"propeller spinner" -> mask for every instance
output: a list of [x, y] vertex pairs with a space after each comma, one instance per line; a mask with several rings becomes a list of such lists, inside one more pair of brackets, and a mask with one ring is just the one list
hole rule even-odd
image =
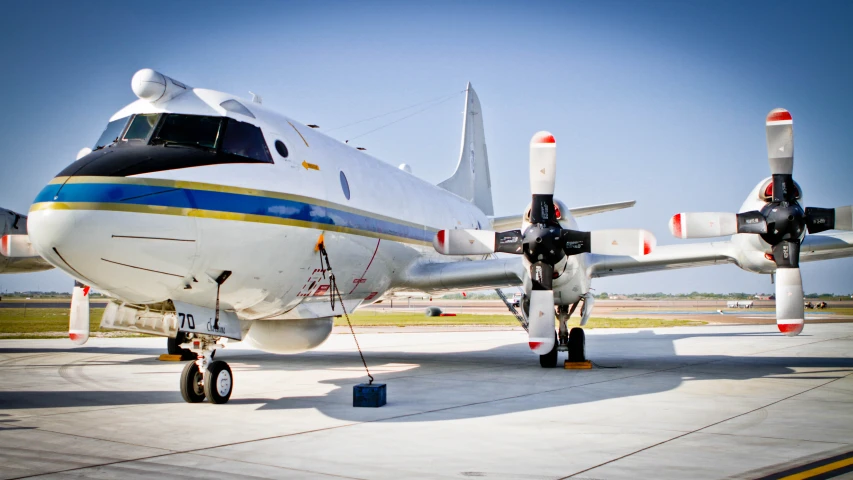
[[669, 224], [671, 233], [678, 238], [704, 238], [732, 235], [738, 233], [759, 234], [763, 240], [771, 246], [773, 260], [776, 265], [776, 302], [777, 326], [782, 333], [793, 336], [802, 332], [804, 321], [804, 298], [799, 265], [800, 243], [806, 231], [811, 234], [833, 229], [853, 231], [853, 207], [848, 206], [831, 209], [809, 207], [804, 210], [796, 200], [801, 196], [792, 176], [794, 158], [793, 123], [791, 114], [784, 109], [778, 108], [771, 111], [766, 118], [767, 151], [772, 181], [767, 193], [768, 202], [761, 210], [741, 213], [680, 213], [673, 216]]
[[529, 347], [536, 353], [542, 355], [551, 351], [554, 347], [556, 337], [554, 327], [555, 317], [553, 283], [555, 267], [568, 256], [584, 253], [592, 253], [610, 255], [644, 255], [650, 253], [656, 242], [653, 234], [644, 230], [614, 229], [588, 232], [563, 229], [558, 220], [553, 196], [556, 176], [556, 142], [552, 133], [541, 131], [533, 136], [530, 143], [530, 186], [532, 197], [530, 224], [524, 232], [517, 230], [501, 232], [464, 229], [439, 231], [432, 242], [437, 252], [447, 255], [484, 255], [498, 252], [523, 255], [529, 265], [532, 287], [528, 317]]

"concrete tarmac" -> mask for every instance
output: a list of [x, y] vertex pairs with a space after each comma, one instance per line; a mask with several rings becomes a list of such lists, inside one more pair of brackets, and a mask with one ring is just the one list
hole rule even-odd
[[65, 340], [0, 340], [0, 478], [246, 478], [497, 478], [678, 479], [755, 478], [853, 450], [853, 324], [809, 324], [801, 336], [782, 337], [773, 325], [717, 326], [633, 330], [623, 329], [590, 330], [587, 334], [587, 355], [602, 367], [591, 370], [542, 369], [527, 347], [524, 331], [488, 329], [458, 332], [399, 329], [360, 334], [359, 339], [377, 381], [388, 384], [388, 405], [377, 409], [352, 408], [352, 386], [366, 379], [351, 336], [337, 333], [316, 351], [290, 356], [270, 355], [234, 343], [216, 356], [232, 365], [236, 383], [230, 404], [184, 404], [177, 387], [183, 363], [158, 362], [166, 341], [148, 338], [95, 339], [75, 349]]

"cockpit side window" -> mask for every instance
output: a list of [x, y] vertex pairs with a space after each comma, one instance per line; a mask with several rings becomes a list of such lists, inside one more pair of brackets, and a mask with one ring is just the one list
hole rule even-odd
[[260, 128], [251, 124], [237, 121], [229, 118], [227, 124], [221, 146], [222, 152], [249, 158], [264, 162], [272, 163], [272, 159]]
[[150, 136], [157, 124], [161, 114], [138, 114], [133, 116], [129, 126], [123, 138], [125, 140], [141, 140], [147, 142]]
[[106, 128], [94, 146], [93, 150], [99, 149], [116, 142], [122, 134], [130, 118], [131, 117], [126, 117], [109, 122]]

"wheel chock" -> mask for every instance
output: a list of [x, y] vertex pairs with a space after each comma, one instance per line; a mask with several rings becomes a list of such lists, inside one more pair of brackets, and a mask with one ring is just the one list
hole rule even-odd
[[353, 407], [368, 407], [377, 408], [386, 404], [386, 384], [358, 384], [353, 387]]
[[565, 369], [592, 369], [592, 362], [588, 360], [584, 361], [575, 361], [569, 362], [571, 361], [566, 360], [564, 364]]
[[182, 355], [165, 354], [161, 354], [158, 359], [160, 360], [158, 361], [174, 361], [172, 362], [182, 361], [183, 359]]

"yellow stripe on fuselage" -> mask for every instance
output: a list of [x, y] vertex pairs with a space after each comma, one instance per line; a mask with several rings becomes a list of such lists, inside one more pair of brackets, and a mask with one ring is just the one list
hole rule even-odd
[[424, 229], [428, 231], [438, 231], [423, 225], [354, 208], [343, 205], [309, 197], [277, 192], [215, 184], [188, 181], [146, 178], [90, 176], [74, 176], [72, 177], [56, 177], [48, 184], [121, 184], [142, 185], [169, 188], [217, 192], [278, 199], [295, 201], [338, 210], [379, 220], [386, 221], [418, 229]]
[[[347, 227], [332, 225], [316, 222], [310, 222], [269, 216], [187, 208], [117, 203], [71, 202], [42, 202], [31, 205], [30, 212], [49, 210], [107, 211], [168, 215], [235, 221], [271, 224], [331, 231], [416, 245], [427, 246], [431, 243], [398, 236]], [[393, 221], [400, 223], [397, 219]]]

